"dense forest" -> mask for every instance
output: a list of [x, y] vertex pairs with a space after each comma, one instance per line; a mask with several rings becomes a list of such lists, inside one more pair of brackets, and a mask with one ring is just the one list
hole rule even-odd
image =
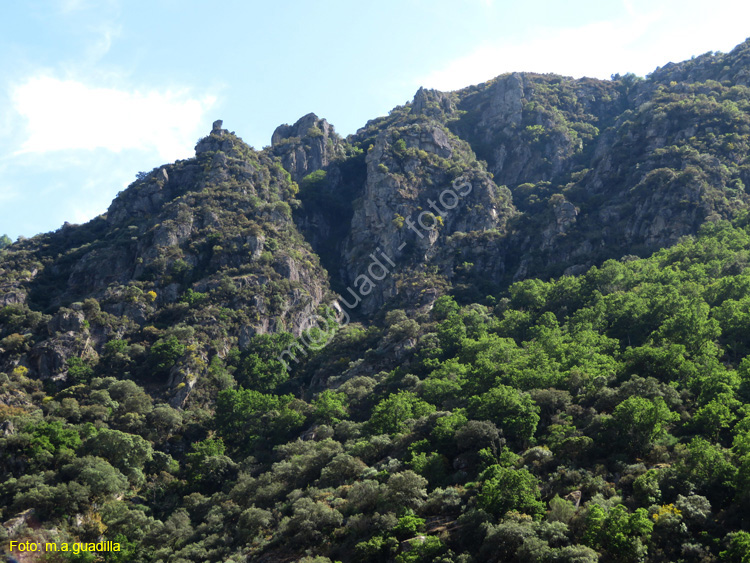
[[[312, 114], [276, 130], [272, 146], [256, 152], [218, 122], [196, 148], [196, 157], [145, 172], [116, 198], [105, 217], [14, 243], [0, 238], [0, 550], [10, 542], [118, 542], [120, 552], [12, 554], [21, 561], [78, 562], [494, 562], [750, 562], [750, 195], [750, 46], [749, 41], [728, 54], [710, 54], [658, 70], [645, 79], [616, 76], [610, 81], [516, 74], [453, 93], [420, 90], [414, 100], [342, 140], [328, 123]], [[393, 271], [365, 293], [362, 282], [376, 252], [394, 259]], [[472, 193], [445, 214], [429, 205], [461, 181]], [[408, 227], [424, 213], [430, 215], [424, 234]], [[362, 305], [341, 306], [359, 291]]]

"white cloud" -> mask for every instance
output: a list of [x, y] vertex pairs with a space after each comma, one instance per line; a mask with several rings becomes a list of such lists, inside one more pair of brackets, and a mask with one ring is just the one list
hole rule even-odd
[[746, 21], [750, 13], [750, 7], [745, 0], [719, 0], [708, 10], [703, 3], [693, 0], [669, 0], [650, 8], [648, 3], [635, 0], [624, 0], [625, 16], [619, 19], [598, 22], [579, 27], [563, 29], [538, 29], [525, 31], [525, 39], [512, 38], [484, 45], [424, 77], [419, 84], [442, 90], [454, 90], [485, 81], [506, 72], [523, 71], [567, 75], [577, 77], [586, 76], [607, 79], [613, 74], [632, 72], [642, 76], [670, 61], [676, 62], [712, 50], [728, 50], [747, 37]]
[[145, 91], [127, 91], [93, 86], [72, 80], [62, 80], [42, 75], [27, 80], [13, 89], [11, 99], [15, 111], [27, 120], [27, 137], [16, 154], [35, 153], [80, 149], [89, 150], [100, 148], [115, 152], [131, 149], [154, 151], [165, 161], [190, 156], [205, 113], [215, 104], [216, 98], [212, 96], [197, 98], [191, 96], [189, 90]]

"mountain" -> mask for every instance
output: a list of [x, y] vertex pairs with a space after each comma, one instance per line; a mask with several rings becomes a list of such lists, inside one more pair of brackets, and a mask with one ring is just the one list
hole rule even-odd
[[[690, 62], [658, 69], [647, 81], [629, 75], [609, 81], [516, 73], [502, 76], [487, 83], [448, 93], [419, 89], [412, 103], [393, 109], [389, 116], [372, 121], [347, 140], [350, 154], [325, 164], [316, 156], [305, 161], [322, 163], [301, 179], [303, 208], [297, 221], [321, 257], [336, 251], [325, 263], [338, 290], [353, 284], [367, 264], [363, 258], [378, 246], [400, 264], [405, 276], [421, 278], [433, 269], [448, 286], [481, 286], [487, 294], [520, 279], [586, 271], [589, 266], [629, 254], [642, 256], [694, 233], [707, 221], [732, 218], [748, 206], [747, 107], [747, 42], [727, 55], [706, 56]], [[430, 203], [462, 175], [476, 188], [452, 210]], [[423, 212], [442, 214], [440, 224], [428, 238], [405, 226], [405, 221], [415, 222]], [[399, 292], [394, 279], [379, 285], [364, 309], [370, 313]], [[672, 80], [682, 67], [700, 67], [700, 82]], [[284, 141], [303, 154], [311, 140], [303, 134], [298, 139]], [[320, 196], [338, 200], [339, 206], [320, 208]], [[471, 299], [484, 297], [474, 291]]]
[[[748, 528], [750, 457], [749, 314], [750, 40], [727, 54], [712, 53], [660, 68], [644, 79], [629, 75], [602, 80], [514, 72], [452, 93], [420, 88], [413, 99], [343, 139], [330, 123], [312, 113], [275, 129], [270, 146], [256, 151], [216, 121], [191, 158], [139, 173], [102, 217], [0, 247], [0, 539], [47, 542], [116, 542], [123, 550], [102, 555], [106, 561], [744, 561], [750, 551]], [[87, 555], [47, 554], [55, 561], [95, 561]]]

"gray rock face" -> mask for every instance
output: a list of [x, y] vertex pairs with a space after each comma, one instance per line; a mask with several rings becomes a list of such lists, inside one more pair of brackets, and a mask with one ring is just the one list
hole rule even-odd
[[[129, 223], [135, 218], [151, 215], [158, 213], [167, 202], [171, 201], [183, 191], [185, 186], [195, 183], [201, 171], [199, 166], [192, 164], [187, 164], [178, 168], [173, 165], [168, 165], [161, 168], [159, 172], [148, 175], [144, 181], [133, 185], [130, 189], [123, 192], [113, 201], [107, 213], [107, 221], [113, 225], [120, 225]], [[204, 148], [211, 143], [203, 144]]]
[[338, 156], [342, 154], [342, 140], [335, 132], [333, 127], [324, 119], [319, 119], [313, 112], [302, 117], [293, 125], [282, 124], [274, 132], [272, 138], [272, 153], [281, 159], [282, 164], [296, 182], [313, 172], [324, 168]]
[[67, 373], [66, 358], [75, 355], [78, 347], [74, 337], [69, 335], [64, 335], [60, 337], [48, 340], [32, 348], [28, 355], [29, 364], [35, 374], [41, 379], [57, 379], [64, 378]]
[[453, 100], [451, 94], [438, 91], [439, 90], [420, 88], [415, 95], [412, 104], [412, 113], [419, 115], [428, 115], [435, 118], [444, 118], [452, 114], [455, 110], [455, 105]]
[[80, 332], [84, 327], [84, 323], [85, 319], [83, 313], [78, 311], [62, 308], [56, 313], [50, 321], [47, 326], [49, 334], [53, 337], [56, 333], [67, 332]]
[[0, 288], [0, 307], [4, 307], [10, 305], [22, 304], [25, 303], [27, 296], [25, 291], [12, 287], [7, 287], [3, 288]]
[[213, 127], [210, 134], [202, 139], [197, 143], [195, 148], [196, 156], [209, 152], [218, 152], [231, 153], [235, 147], [234, 141], [227, 136], [228, 131], [222, 128], [223, 121], [218, 120], [213, 123]]
[[560, 235], [564, 235], [573, 225], [576, 222], [579, 211], [572, 203], [568, 201], [562, 196], [558, 197], [556, 195], [552, 204], [554, 216], [554, 222], [549, 224], [546, 229], [542, 232], [542, 239], [541, 250], [547, 250], [553, 248], [555, 239]]
[[[431, 155], [448, 160], [466, 149], [458, 139], [453, 138], [438, 124], [424, 123], [400, 129], [397, 140], [387, 131], [380, 134], [366, 158], [367, 174], [363, 195], [355, 203], [350, 232], [344, 243], [342, 254], [345, 279], [352, 289], [363, 296], [357, 308], [366, 314], [375, 310], [399, 291], [395, 278], [411, 271], [415, 264], [425, 267], [429, 263], [441, 264], [445, 270], [451, 269], [441, 256], [449, 237], [458, 232], [481, 231], [496, 229], [504, 230], [507, 221], [514, 213], [508, 191], [497, 187], [486, 172], [477, 166], [467, 168], [464, 177], [457, 179], [444, 168], [434, 164]], [[383, 269], [373, 264], [377, 260], [390, 272], [380, 280], [374, 279], [372, 272]], [[369, 288], [363, 275], [372, 279], [374, 287], [364, 295]], [[352, 294], [343, 296], [351, 303]], [[398, 147], [401, 140], [406, 151]], [[396, 265], [388, 264], [388, 258]]]
[[497, 78], [490, 90], [490, 102], [480, 121], [480, 127], [490, 127], [498, 125], [504, 127], [521, 124], [524, 99], [524, 77], [517, 72]]
[[[558, 76], [514, 73], [500, 76], [487, 83], [454, 93], [457, 97], [456, 108], [467, 115], [452, 126], [452, 130], [471, 144], [478, 157], [485, 160], [497, 183], [512, 188], [524, 182], [548, 181], [571, 170], [577, 163], [576, 159], [586, 148], [603, 124], [600, 116], [610, 114], [621, 96], [614, 83], [585, 79], [575, 80]], [[571, 121], [587, 123], [580, 131], [571, 127]]]

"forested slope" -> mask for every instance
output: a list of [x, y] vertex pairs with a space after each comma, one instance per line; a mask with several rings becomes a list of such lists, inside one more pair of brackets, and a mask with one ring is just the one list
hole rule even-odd
[[[124, 561], [291, 560], [309, 553], [341, 560], [398, 561], [596, 561], [680, 561], [743, 560], [750, 537], [746, 532], [750, 496], [750, 363], [745, 358], [750, 342], [750, 235], [745, 222], [711, 225], [695, 240], [686, 240], [647, 259], [611, 261], [580, 276], [518, 282], [497, 300], [460, 307], [450, 297], [439, 298], [433, 309], [410, 318], [396, 309], [368, 328], [353, 323], [339, 332], [333, 342], [299, 368], [293, 394], [282, 394], [247, 376], [264, 359], [272, 360], [281, 337], [258, 337], [243, 353], [213, 358], [204, 397], [181, 411], [153, 399], [134, 381], [111, 378], [113, 363], [137, 362], [130, 346], [111, 347], [99, 366], [74, 363], [78, 381], [59, 391], [27, 377], [21, 367], [3, 376], [3, 517], [27, 514], [26, 524], [12, 525], [13, 536], [98, 538], [101, 534], [129, 546]], [[3, 326], [21, 331], [27, 319], [12, 305], [3, 311]], [[5, 349], [17, 336], [4, 334]], [[317, 378], [317, 390], [306, 383]]]

